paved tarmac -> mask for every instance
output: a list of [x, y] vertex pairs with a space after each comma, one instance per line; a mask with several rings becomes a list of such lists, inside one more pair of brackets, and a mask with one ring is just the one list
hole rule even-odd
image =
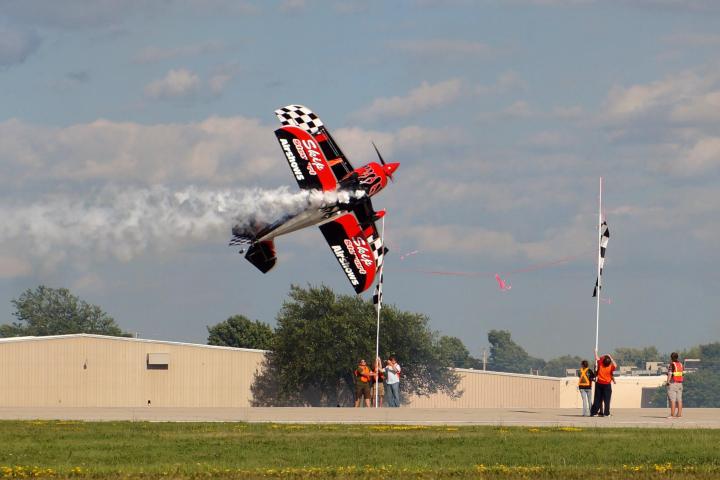
[[613, 409], [611, 417], [582, 417], [579, 409], [485, 409], [455, 408], [451, 409], [415, 408], [293, 408], [174, 408], [152, 407], [127, 408], [17, 407], [0, 407], [0, 420], [68, 420], [93, 421], [203, 422], [299, 423], [390, 424], [427, 425], [477, 425], [546, 427], [559, 426], [593, 428], [598, 427], [665, 428], [720, 428], [720, 409], [692, 408], [684, 409], [682, 418], [667, 419], [668, 409]]

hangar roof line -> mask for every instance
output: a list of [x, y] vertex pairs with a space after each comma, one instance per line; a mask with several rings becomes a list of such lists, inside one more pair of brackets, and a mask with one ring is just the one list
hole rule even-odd
[[161, 340], [148, 339], [129, 337], [120, 337], [94, 334], [78, 333], [76, 334], [53, 335], [47, 336], [32, 336], [12, 337], [0, 338], [0, 343], [23, 342], [40, 341], [57, 340], [73, 338], [84, 338], [136, 342], [181, 346], [185, 346], [201, 348], [218, 349], [247, 351], [252, 352], [260, 352], [265, 353], [269, 350], [252, 349], [246, 348], [220, 346], [199, 344]]

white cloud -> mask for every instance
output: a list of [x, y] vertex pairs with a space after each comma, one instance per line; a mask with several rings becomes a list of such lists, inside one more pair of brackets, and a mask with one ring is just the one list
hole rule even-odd
[[610, 131], [610, 138], [631, 143], [646, 145], [647, 165], [653, 170], [680, 176], [692, 176], [716, 171], [719, 163], [717, 129], [720, 124], [720, 71], [709, 68], [684, 71], [657, 81], [625, 87], [615, 86], [608, 95], [604, 110], [600, 117]]
[[717, 90], [710, 91], [705, 93], [699, 92], [695, 95], [689, 97], [674, 105], [670, 113], [670, 119], [677, 122], [684, 123], [720, 123], [720, 84]]
[[[197, 123], [148, 125], [102, 120], [60, 128], [34, 125], [15, 120], [0, 123], [0, 148], [4, 160], [0, 165], [0, 185], [30, 184], [47, 180], [78, 182], [110, 181], [142, 183], [197, 182], [220, 185], [263, 181], [289, 183], [290, 178], [280, 150], [272, 134], [272, 128], [255, 119], [242, 117], [212, 117]], [[433, 129], [415, 126], [407, 126], [395, 131], [372, 131], [355, 128], [333, 130], [333, 134], [353, 164], [360, 165], [377, 158], [370, 142], [375, 141], [389, 162], [396, 152], [417, 152], [429, 145], [462, 144], [462, 134], [452, 129]]]
[[653, 114], [668, 117], [669, 111], [680, 110], [686, 121], [692, 119], [692, 107], [703, 103], [703, 97], [715, 98], [715, 94], [720, 92], [720, 72], [714, 71], [707, 71], [699, 73], [692, 71], [685, 71], [650, 83], [632, 85], [628, 87], [614, 86], [609, 93], [606, 100], [603, 114], [603, 118], [608, 121], [617, 121], [632, 120], [644, 115]]
[[33, 125], [14, 120], [0, 123], [0, 150], [6, 160], [0, 166], [0, 184], [40, 181], [48, 179], [78, 181], [108, 180], [141, 182], [202, 181], [217, 184], [245, 181], [276, 175], [279, 179], [283, 167], [279, 165], [277, 147], [268, 126], [262, 125], [256, 120], [240, 117], [223, 118], [212, 117], [198, 123], [145, 125], [102, 120], [60, 128]]
[[353, 115], [358, 118], [368, 120], [378, 117], [405, 117], [436, 108], [440, 108], [457, 100], [460, 96], [462, 88], [462, 81], [458, 79], [452, 79], [433, 84], [424, 82], [418, 87], [410, 91], [407, 95], [387, 98], [380, 98], [373, 101], [371, 105]]
[[681, 174], [699, 174], [720, 168], [720, 137], [708, 137], [701, 139], [689, 149], [684, 158], [682, 163], [679, 168]]
[[198, 75], [186, 69], [175, 69], [169, 71], [163, 78], [153, 81], [145, 87], [145, 93], [147, 97], [158, 99], [167, 99], [192, 97], [198, 93], [200, 86], [200, 79]]
[[358, 128], [343, 128], [333, 131], [333, 135], [348, 158], [356, 166], [372, 161], [376, 161], [376, 154], [370, 142], [374, 142], [378, 147], [386, 161], [393, 161], [392, 157], [398, 153], [418, 152], [429, 146], [445, 145], [449, 142], [460, 144], [465, 141], [461, 132], [448, 128], [435, 129], [415, 126], [407, 126], [394, 131], [375, 131]]

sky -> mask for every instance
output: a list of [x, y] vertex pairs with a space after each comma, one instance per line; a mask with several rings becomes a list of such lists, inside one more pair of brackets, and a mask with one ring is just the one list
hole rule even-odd
[[[207, 328], [237, 314], [273, 325], [291, 286], [327, 285], [340, 294], [355, 294], [317, 228], [311, 228], [277, 239], [278, 265], [265, 276], [228, 245], [233, 220], [256, 208], [273, 213], [272, 199], [299, 191], [273, 132], [279, 125], [272, 111], [288, 104], [303, 104], [318, 113], [355, 168], [374, 160], [373, 140], [387, 160], [402, 163], [392, 184], [372, 200], [376, 209], [386, 209], [384, 301], [401, 309], [428, 315], [433, 331], [460, 338], [474, 356], [482, 356], [490, 329], [505, 329], [532, 355], [548, 359], [567, 354], [591, 357], [595, 341], [596, 305], [592, 292], [596, 277], [599, 182], [603, 179], [602, 209], [610, 230], [599, 324], [599, 350], [656, 345], [662, 353], [720, 340], [720, 61], [720, 4], [713, 0], [432, 0], [366, 1], [96, 0], [0, 0], [0, 324], [14, 321], [12, 299], [40, 285], [67, 289], [87, 302], [101, 306], [125, 330], [150, 339], [207, 343]], [[501, 292], [494, 275], [498, 274], [513, 288]]]

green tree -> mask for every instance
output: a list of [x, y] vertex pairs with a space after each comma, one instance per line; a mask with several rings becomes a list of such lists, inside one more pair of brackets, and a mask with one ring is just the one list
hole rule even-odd
[[[375, 354], [376, 317], [372, 303], [357, 296], [337, 295], [326, 286], [304, 288], [293, 286], [278, 315], [273, 348], [268, 354], [251, 387], [255, 406], [280, 406], [299, 405], [330, 406], [351, 404], [354, 385], [353, 371], [359, 359], [364, 358], [372, 365]], [[439, 390], [455, 396], [459, 378], [450, 368], [449, 362], [439, 356], [435, 340], [438, 335], [428, 329], [428, 318], [424, 315], [401, 311], [390, 305], [384, 305], [382, 310], [380, 348], [381, 357], [385, 358], [394, 353], [403, 369], [401, 388], [404, 399], [411, 395], [427, 395]]]
[[130, 336], [121, 330], [112, 317], [106, 313], [98, 306], [89, 304], [70, 293], [68, 289], [63, 288], [55, 289], [41, 285], [34, 290], [28, 289], [12, 302], [16, 309], [13, 313], [17, 320], [10, 325], [1, 325], [0, 333], [3, 337], [16, 336], [41, 336], [82, 333], [118, 336]]
[[479, 368], [479, 360], [471, 356], [468, 350], [460, 339], [456, 337], [445, 336], [441, 336], [437, 342], [438, 355], [450, 366], [458, 368]]
[[656, 347], [652, 346], [648, 347], [640, 348], [624, 347], [616, 348], [612, 355], [614, 359], [619, 366], [634, 366], [641, 369], [645, 369], [645, 363], [648, 362], [661, 361], [661, 356]]
[[512, 340], [510, 331], [505, 330], [490, 330], [488, 333], [488, 339], [490, 345], [489, 369], [503, 372], [526, 373], [542, 369], [546, 363], [543, 359], [531, 357], [523, 348]]
[[[563, 356], [549, 360], [544, 366], [541, 371], [542, 375], [557, 377], [566, 377], [566, 369], [579, 369], [582, 358], [578, 356], [563, 355]], [[592, 365], [592, 360], [589, 360], [589, 364]]]
[[230, 317], [225, 321], [217, 324], [211, 327], [207, 327], [208, 331], [208, 345], [213, 345], [266, 350], [271, 349], [274, 336], [273, 329], [265, 323], [258, 321], [252, 321], [242, 315], [235, 315]]

